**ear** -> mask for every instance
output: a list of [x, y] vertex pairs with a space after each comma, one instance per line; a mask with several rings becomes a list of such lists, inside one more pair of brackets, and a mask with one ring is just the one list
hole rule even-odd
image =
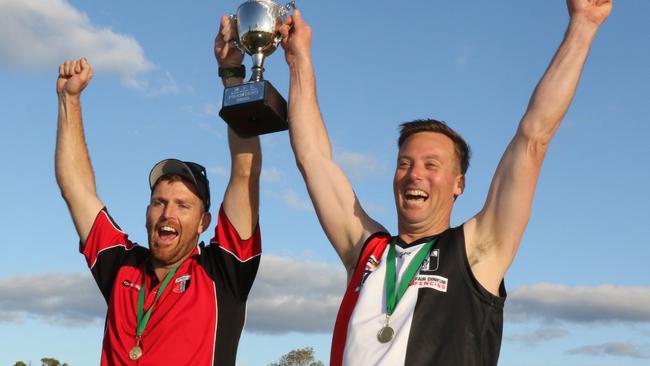
[[149, 205], [147, 205], [145, 213], [145, 226], [148, 231], [149, 228], [149, 212], [151, 207], [150, 203]]
[[199, 227], [198, 226], [199, 232], [200, 233], [201, 233], [205, 232], [208, 228], [211, 222], [211, 216], [210, 212], [204, 212], [202, 215], [201, 221]]
[[455, 199], [461, 195], [464, 191], [465, 187], [465, 176], [462, 174], [456, 178], [456, 183], [454, 191], [454, 197]]

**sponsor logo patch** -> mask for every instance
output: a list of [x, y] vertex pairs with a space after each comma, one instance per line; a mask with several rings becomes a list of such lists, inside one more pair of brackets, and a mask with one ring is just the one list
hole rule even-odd
[[447, 278], [435, 275], [418, 275], [411, 281], [410, 286], [414, 286], [420, 288], [426, 287], [427, 288], [431, 288], [438, 291], [447, 293], [448, 284], [448, 280]]
[[191, 275], [187, 274], [186, 274], [175, 279], [174, 284], [171, 290], [175, 293], [182, 293], [186, 291], [190, 284]]
[[130, 281], [126, 280], [123, 281], [123, 286], [134, 289], [139, 290], [140, 290], [141, 286], [140, 285], [135, 283], [131, 283]]

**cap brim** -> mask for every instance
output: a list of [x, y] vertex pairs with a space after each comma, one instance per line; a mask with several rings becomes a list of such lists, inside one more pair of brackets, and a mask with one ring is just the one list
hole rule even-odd
[[175, 159], [166, 159], [156, 164], [152, 169], [149, 176], [150, 188], [153, 189], [160, 178], [166, 175], [178, 175], [191, 182], [196, 186], [199, 186], [189, 166], [182, 161]]

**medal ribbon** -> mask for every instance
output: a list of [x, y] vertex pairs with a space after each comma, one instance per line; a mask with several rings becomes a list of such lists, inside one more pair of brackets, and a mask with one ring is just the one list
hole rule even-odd
[[176, 272], [179, 266], [178, 264], [167, 274], [160, 286], [153, 303], [148, 310], [144, 314], [144, 307], [145, 297], [147, 282], [146, 270], [145, 268], [143, 279], [143, 283], [139, 291], [138, 299], [137, 316], [137, 325], [136, 338], [139, 339], [144, 331], [146, 327], [155, 304], [162, 294], [166, 288], [169, 282]]
[[438, 238], [433, 239], [425, 244], [423, 246], [416, 254], [406, 269], [399, 284], [399, 288], [395, 292], [396, 282], [396, 253], [395, 244], [397, 237], [390, 243], [388, 254], [387, 253], [386, 274], [385, 278], [387, 295], [386, 306], [386, 312], [388, 317], [390, 317], [394, 311], [398, 303], [408, 288], [410, 283], [421, 266], [432, 247]]

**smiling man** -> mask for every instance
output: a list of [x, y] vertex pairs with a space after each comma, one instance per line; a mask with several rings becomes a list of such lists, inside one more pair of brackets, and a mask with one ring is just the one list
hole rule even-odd
[[330, 365], [496, 365], [500, 350], [503, 321], [503, 306], [506, 295], [503, 279], [515, 256], [530, 215], [535, 188], [549, 144], [572, 100], [591, 45], [599, 28], [611, 13], [611, 0], [567, 0], [570, 19], [563, 41], [531, 98], [528, 108], [495, 173], [483, 209], [460, 226], [450, 227], [450, 214], [455, 201], [465, 188], [465, 174], [469, 164], [469, 148], [460, 136], [445, 124], [434, 120], [420, 120], [403, 124], [400, 132], [399, 149], [393, 183], [397, 217], [398, 235], [392, 235], [364, 211], [346, 177], [332, 158], [331, 147], [317, 102], [315, 77], [311, 60], [311, 27], [302, 19], [299, 10], [290, 16], [281, 30], [285, 55], [290, 71], [289, 124], [291, 144], [321, 225], [348, 272], [348, 286], [340, 307], [334, 330]]
[[[219, 213], [214, 235], [209, 245], [199, 244], [199, 235], [207, 230], [211, 221], [209, 184], [204, 166], [171, 158], [157, 163], [149, 174], [151, 197], [146, 212], [148, 248], [133, 243], [110, 216], [96, 193], [94, 176], [84, 138], [80, 96], [92, 77], [92, 68], [84, 58], [65, 62], [60, 66], [57, 84], [59, 108], [55, 165], [57, 181], [70, 212], [80, 239], [80, 249], [108, 306], [101, 360], [101, 365], [227, 365], [234, 366], [239, 338], [244, 324], [247, 298], [258, 268], [261, 249], [258, 221], [259, 179], [261, 168], [261, 151], [258, 137], [242, 139], [229, 129], [228, 138], [232, 163], [230, 178]], [[223, 27], [215, 43], [215, 55], [220, 65], [229, 62], [240, 62], [244, 55], [236, 49], [223, 50]], [[222, 80], [228, 85], [242, 83], [241, 76]]]

